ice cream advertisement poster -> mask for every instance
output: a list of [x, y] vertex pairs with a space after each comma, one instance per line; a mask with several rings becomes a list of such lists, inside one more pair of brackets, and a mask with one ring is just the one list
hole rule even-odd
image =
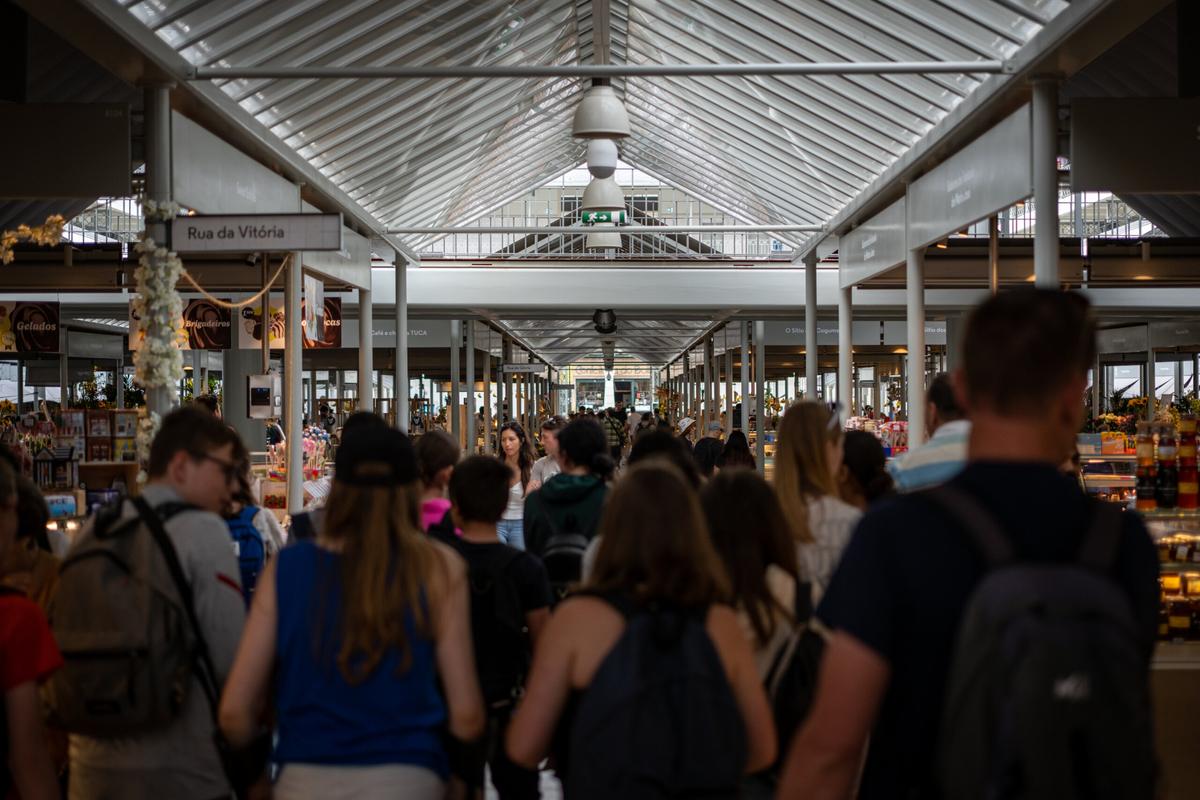
[[0, 352], [37, 353], [55, 353], [60, 351], [60, 308], [58, 302], [35, 302], [12, 301], [0, 303]]

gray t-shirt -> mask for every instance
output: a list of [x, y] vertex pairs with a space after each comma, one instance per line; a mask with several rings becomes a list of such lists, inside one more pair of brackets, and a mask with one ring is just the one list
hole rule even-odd
[[544, 485], [552, 477], [560, 473], [561, 468], [557, 461], [552, 457], [548, 455], [536, 460], [531, 471], [531, 481], [538, 481], [540, 485]]
[[[176, 800], [210, 800], [231, 794], [213, 742], [214, 724], [211, 710], [199, 681], [193, 677], [182, 714], [167, 727], [143, 736], [114, 739], [100, 739], [78, 735], [70, 736], [70, 799], [93, 800], [118, 797], [128, 800], [171, 798]], [[245, 619], [245, 608], [240, 586], [240, 574], [228, 528], [218, 515], [202, 511], [183, 511], [170, 518], [165, 526], [192, 589], [196, 613], [222, 686], [229, 673]], [[153, 506], [181, 500], [178, 494], [167, 485], [151, 484], [141, 494]], [[135, 513], [127, 504], [128, 515]]]

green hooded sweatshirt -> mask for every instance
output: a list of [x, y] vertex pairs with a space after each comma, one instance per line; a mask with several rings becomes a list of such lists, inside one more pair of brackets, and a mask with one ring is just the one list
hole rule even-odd
[[593, 475], [578, 476], [561, 473], [552, 477], [538, 490], [532, 493], [526, 498], [523, 515], [525, 544], [528, 551], [540, 557], [546, 542], [553, 531], [548, 516], [560, 531], [577, 531], [584, 534], [589, 540], [595, 536], [608, 487], [600, 477]]

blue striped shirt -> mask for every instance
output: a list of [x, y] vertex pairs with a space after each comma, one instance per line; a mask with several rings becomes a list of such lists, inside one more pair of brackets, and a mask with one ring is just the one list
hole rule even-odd
[[887, 468], [894, 479], [898, 493], [906, 493], [942, 484], [957, 475], [966, 464], [970, 424], [968, 420], [958, 420], [944, 424], [938, 428], [927, 442], [890, 462]]

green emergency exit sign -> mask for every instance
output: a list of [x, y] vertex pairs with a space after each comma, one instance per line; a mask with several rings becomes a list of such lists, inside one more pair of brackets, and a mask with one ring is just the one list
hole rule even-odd
[[582, 211], [582, 221], [585, 223], [611, 223], [622, 224], [626, 222], [626, 213], [623, 209], [619, 211]]

